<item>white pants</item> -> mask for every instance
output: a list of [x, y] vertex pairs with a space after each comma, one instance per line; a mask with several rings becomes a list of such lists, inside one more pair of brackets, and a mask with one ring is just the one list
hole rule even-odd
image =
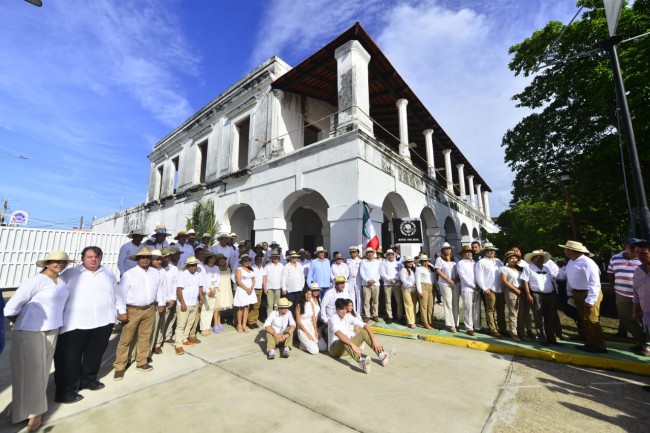
[[445, 326], [459, 328], [459, 312], [460, 292], [460, 288], [457, 284], [452, 287], [446, 285], [439, 284], [443, 301], [445, 317]]
[[355, 311], [360, 318], [362, 313], [363, 301], [362, 297], [363, 289], [360, 275], [358, 275], [354, 278], [350, 278], [348, 290], [353, 301]]
[[210, 330], [217, 299], [216, 297], [210, 297], [206, 295], [204, 298], [204, 303], [201, 310], [200, 315], [200, 330]]
[[303, 325], [309, 332], [311, 336], [317, 339], [316, 341], [311, 340], [302, 330], [298, 330], [298, 338], [300, 342], [300, 348], [307, 351], [309, 353], [314, 355], [319, 353], [319, 351], [327, 351], [327, 344], [318, 334], [313, 328], [313, 323], [303, 323]]
[[480, 293], [477, 291], [463, 291], [462, 294], [464, 313], [464, 323], [467, 330], [480, 330], [481, 326], [480, 316], [481, 312], [480, 306], [481, 300]]

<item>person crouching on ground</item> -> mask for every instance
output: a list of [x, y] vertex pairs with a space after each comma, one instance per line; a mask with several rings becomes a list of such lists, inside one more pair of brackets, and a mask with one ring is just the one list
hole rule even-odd
[[[370, 326], [363, 321], [347, 313], [347, 299], [337, 299], [335, 303], [336, 313], [329, 318], [329, 352], [332, 357], [339, 358], [345, 353], [351, 356], [354, 360], [358, 362], [359, 368], [366, 373], [370, 373], [370, 357], [363, 355], [359, 346], [364, 342], [368, 344], [377, 354], [383, 366], [387, 366], [390, 361], [396, 354], [396, 350], [392, 349], [388, 354], [377, 340]], [[359, 332], [355, 335], [354, 326], [361, 328]]]
[[281, 357], [285, 359], [289, 357], [293, 339], [293, 334], [296, 328], [296, 323], [289, 309], [292, 304], [287, 298], [281, 298], [277, 304], [277, 310], [272, 311], [265, 321], [264, 326], [266, 332], [267, 348], [267, 357], [270, 361], [276, 357], [276, 349], [282, 348]]

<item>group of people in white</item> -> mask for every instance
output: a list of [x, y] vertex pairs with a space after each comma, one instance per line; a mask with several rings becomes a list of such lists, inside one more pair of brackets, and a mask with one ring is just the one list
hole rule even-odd
[[[165, 344], [169, 344], [177, 355], [184, 355], [184, 347], [200, 344], [197, 333], [205, 337], [224, 331], [224, 312], [231, 310], [235, 330], [245, 336], [262, 323], [267, 359], [289, 358], [294, 342], [311, 355], [327, 351], [333, 358], [348, 354], [366, 374], [370, 371], [370, 357], [363, 354], [365, 345], [372, 349], [385, 367], [396, 355], [395, 350], [384, 350], [368, 323], [379, 322], [379, 290], [384, 290], [384, 323], [397, 322], [410, 328], [421, 327], [432, 330], [435, 291], [442, 293], [445, 328], [454, 334], [460, 330], [460, 302], [462, 298], [464, 330], [469, 337], [480, 331], [498, 338], [507, 336], [517, 341], [533, 338], [543, 345], [557, 345], [562, 336], [557, 309], [557, 285], [564, 282], [587, 343], [579, 349], [594, 353], [607, 353], [599, 318], [601, 296], [599, 271], [585, 246], [574, 240], [561, 245], [569, 261], [566, 266], [558, 266], [543, 249], [523, 255], [514, 247], [497, 259], [498, 248], [491, 244], [464, 246], [455, 254], [451, 245], [445, 242], [434, 261], [423, 253], [416, 257], [400, 257], [395, 248], [382, 251], [366, 247], [362, 260], [358, 246], [349, 247], [347, 258], [337, 251], [330, 257], [324, 247], [316, 247], [313, 258], [305, 249], [283, 253], [276, 241], [252, 246], [250, 241], [236, 242], [236, 234], [218, 234], [215, 244], [206, 232], [198, 242], [193, 231], [179, 231], [169, 243], [169, 231], [160, 224], [145, 242], [145, 233], [134, 231], [129, 234], [130, 241], [121, 247], [118, 261], [119, 279], [102, 263], [103, 251], [95, 245], [84, 248], [79, 265], [66, 269], [72, 261], [64, 251], [55, 251], [35, 263], [43, 270], [22, 283], [3, 310], [14, 326], [11, 347], [12, 383], [12, 422], [28, 421], [29, 430], [37, 430], [47, 409], [46, 389], [51, 363], [55, 364], [55, 402], [72, 404], [84, 398], [80, 390], [100, 391], [105, 386], [98, 378], [101, 361], [117, 320], [122, 325], [114, 363], [114, 380], [122, 380], [129, 365], [135, 363], [135, 371], [152, 371], [152, 355], [161, 354]], [[633, 298], [628, 316], [636, 324], [650, 316], [649, 295], [642, 291]], [[650, 254], [647, 241], [634, 240], [625, 245], [646, 262], [639, 267], [649, 276]], [[643, 325], [638, 350], [650, 356], [647, 325]], [[617, 262], [613, 257], [612, 282], [617, 266], [627, 272], [625, 256]], [[481, 300], [485, 306], [487, 329], [481, 328]], [[639, 286], [650, 292], [650, 283], [639, 274]], [[532, 331], [531, 311], [537, 331]], [[265, 298], [267, 310], [259, 311]]]

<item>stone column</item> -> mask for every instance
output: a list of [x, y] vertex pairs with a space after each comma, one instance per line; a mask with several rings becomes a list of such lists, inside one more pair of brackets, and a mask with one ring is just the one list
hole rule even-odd
[[478, 211], [483, 214], [482, 195], [482, 191], [481, 193], [482, 185], [480, 184], [476, 184], [476, 195]]
[[285, 252], [288, 247], [287, 222], [284, 218], [276, 218], [270, 217], [268, 218], [259, 218], [254, 220], [253, 225], [253, 229], [255, 232], [256, 240], [267, 240], [269, 241], [274, 240], [278, 242]]
[[465, 202], [466, 200], [466, 192], [465, 183], [464, 168], [464, 164], [457, 164], [456, 166], [458, 173], [460, 195], [460, 198]]
[[469, 193], [470, 203], [471, 207], [476, 208], [475, 195], [475, 193], [473, 181], [474, 176], [469, 174], [466, 178], [469, 186]]
[[397, 100], [396, 105], [398, 107], [399, 129], [400, 142], [399, 145], [399, 155], [404, 159], [410, 162], [411, 160], [409, 149], [408, 136], [408, 130], [407, 109], [408, 101], [404, 98]]
[[351, 40], [335, 50], [337, 65], [338, 111], [339, 109], [337, 135], [356, 129], [360, 129], [374, 137], [372, 123], [369, 117], [370, 108], [369, 98], [368, 64], [370, 59], [370, 55], [357, 40]]
[[491, 218], [490, 213], [488, 195], [488, 191], [483, 191], [483, 202], [484, 214], [487, 218]]
[[445, 162], [446, 186], [447, 190], [453, 193], [453, 179], [451, 159], [451, 149], [443, 149], [443, 153]]
[[285, 154], [284, 143], [284, 138], [278, 138], [280, 135], [280, 127], [282, 104], [284, 97], [284, 92], [278, 89], [273, 89], [272, 117], [271, 128], [272, 130], [270, 148], [270, 157], [273, 158]]
[[432, 135], [433, 137], [433, 129], [428, 129], [423, 132], [425, 137], [426, 155], [427, 159], [428, 173], [429, 176], [434, 179], [436, 178], [436, 174], [434, 161], [433, 142]]

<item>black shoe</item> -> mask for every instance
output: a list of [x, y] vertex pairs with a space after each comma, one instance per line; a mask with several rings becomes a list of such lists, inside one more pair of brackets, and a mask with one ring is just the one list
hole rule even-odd
[[643, 350], [645, 348], [642, 345], [638, 344], [634, 346], [632, 346], [628, 349], [633, 352], [639, 352]]
[[591, 353], [602, 354], [607, 354], [608, 352], [606, 348], [601, 348], [590, 345], [585, 345], [583, 346], [579, 346], [578, 349], [579, 350]]
[[81, 394], [75, 393], [74, 394], [70, 394], [64, 397], [60, 398], [55, 398], [55, 402], [57, 403], [70, 404], [75, 403], [83, 399], [84, 398]]
[[386, 324], [391, 324], [393, 323], [393, 319], [391, 318], [386, 318], [385, 321]]
[[87, 389], [93, 391], [97, 391], [102, 389], [105, 388], [105, 385], [97, 380], [94, 381], [89, 383], [85, 385], [80, 387], [80, 389]]
[[615, 337], [626, 338], [627, 336], [627, 332], [621, 332], [619, 331], [613, 334], [611, 334]]

